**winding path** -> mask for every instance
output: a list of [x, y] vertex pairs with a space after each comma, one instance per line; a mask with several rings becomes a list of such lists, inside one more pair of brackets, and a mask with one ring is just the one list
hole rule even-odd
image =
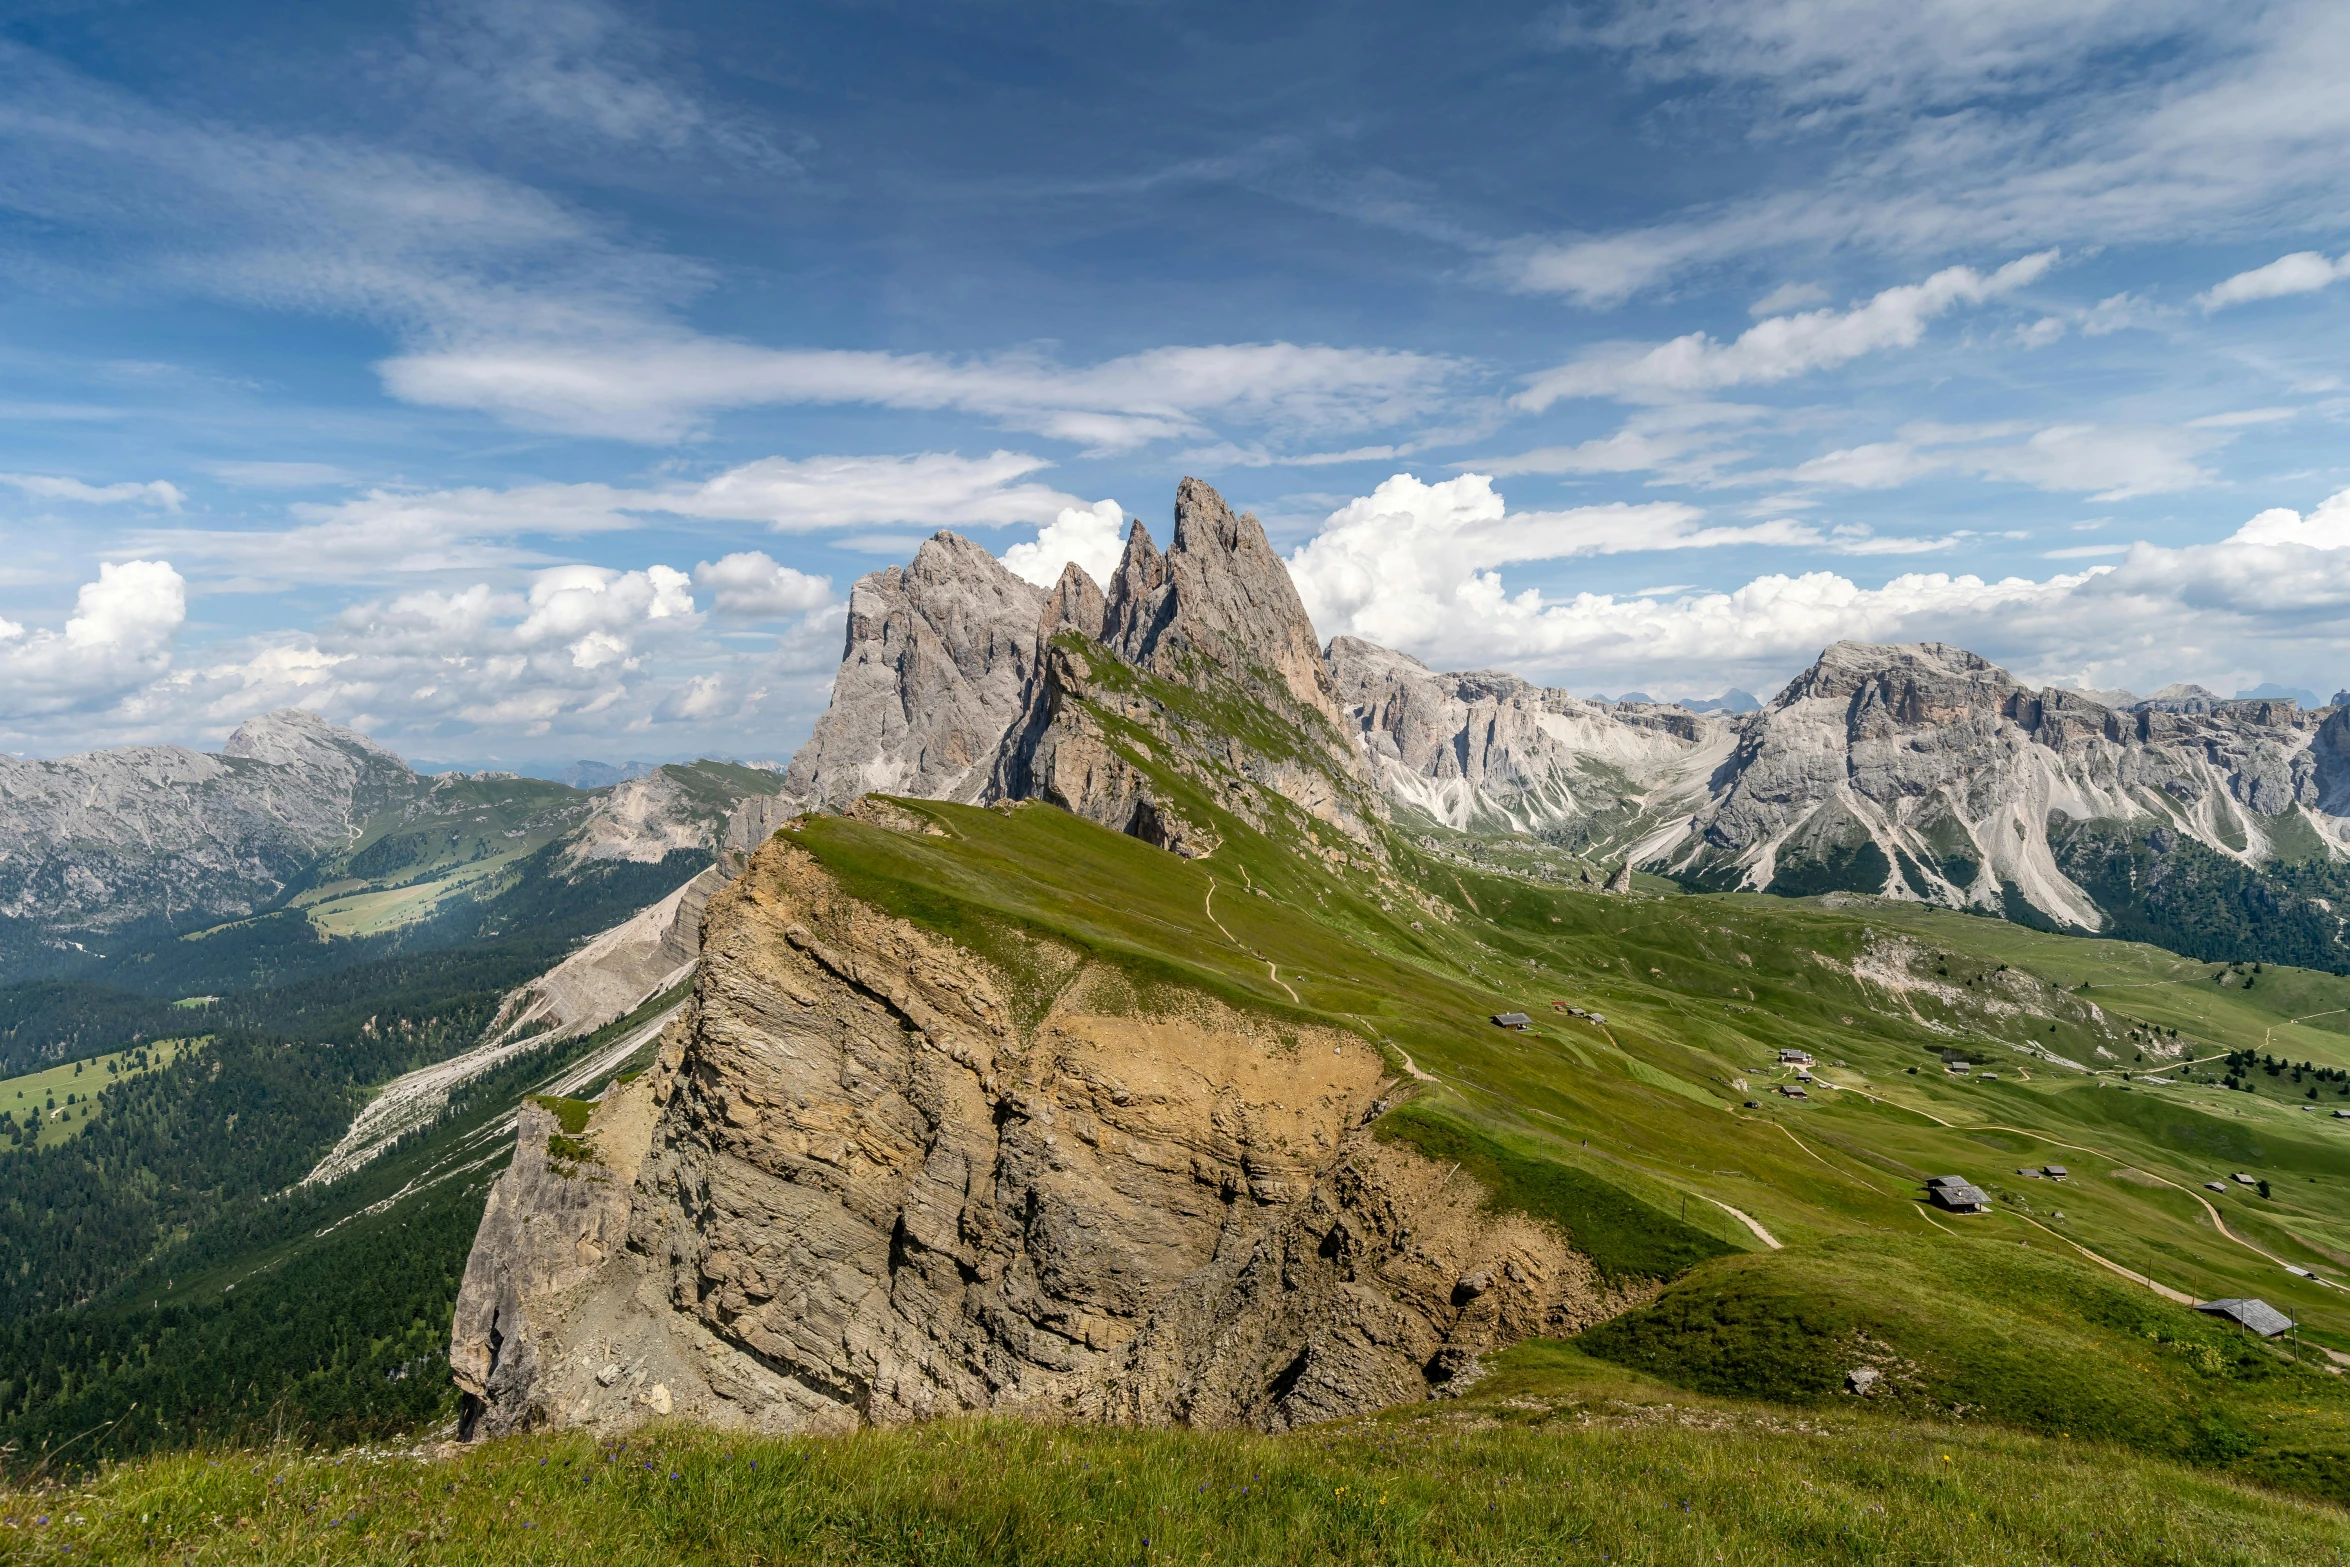
[[[1217, 882], [1211, 873], [1205, 901], [1205, 914], [1231, 944], [1237, 949], [1257, 957], [1263, 956], [1239, 941], [1213, 914], [1212, 899]], [[1302, 998], [1279, 976], [1277, 964], [1272, 959], [1266, 959], [1270, 979], [1288, 994], [1294, 1004], [1302, 1005]]]
[[1745, 1212], [1718, 1199], [1707, 1196], [1705, 1200], [1710, 1201], [1741, 1222], [1771, 1250], [1783, 1249], [1782, 1244], [1761, 1224]]

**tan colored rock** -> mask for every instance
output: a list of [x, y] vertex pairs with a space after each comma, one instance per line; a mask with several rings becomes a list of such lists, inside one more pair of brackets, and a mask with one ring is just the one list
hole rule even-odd
[[[557, 1424], [616, 1430], [649, 1417], [645, 1389], [665, 1388], [677, 1414], [722, 1425], [809, 1432], [991, 1408], [1103, 1420], [1281, 1428], [1425, 1396], [1489, 1349], [1535, 1332], [1564, 1332], [1622, 1308], [1555, 1231], [1521, 1216], [1487, 1214], [1473, 1182], [1369, 1131], [1392, 1070], [1359, 1036], [1243, 1015], [1205, 998], [1145, 1011], [1119, 971], [1037, 943], [1010, 970], [848, 897], [811, 855], [781, 836], [710, 907], [699, 993], [651, 1072], [600, 1106], [591, 1131], [612, 1178], [559, 1170], [542, 1152], [552, 1121], [526, 1115], [516, 1166], [500, 1181], [467, 1272], [451, 1349], [475, 1433]], [[633, 1168], [624, 1248], [614, 1250], [623, 1167]]]

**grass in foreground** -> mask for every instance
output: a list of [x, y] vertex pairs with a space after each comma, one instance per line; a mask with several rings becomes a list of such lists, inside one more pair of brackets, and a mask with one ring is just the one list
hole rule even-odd
[[579, 1436], [514, 1439], [450, 1455], [218, 1451], [114, 1468], [85, 1486], [0, 1491], [0, 1560], [295, 1562], [893, 1563], [1743, 1563], [2350, 1563], [2350, 1517], [2095, 1444], [1899, 1423], [1846, 1409], [1799, 1414], [1674, 1394], [1554, 1343], [1514, 1351], [1470, 1398], [1277, 1437], [1066, 1427], [977, 1419], [834, 1439], [754, 1440], [675, 1426], [604, 1446]]

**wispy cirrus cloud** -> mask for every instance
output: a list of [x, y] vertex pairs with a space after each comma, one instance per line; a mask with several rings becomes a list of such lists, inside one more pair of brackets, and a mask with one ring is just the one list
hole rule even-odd
[[299, 581], [354, 583], [403, 575], [527, 570], [552, 565], [548, 542], [632, 531], [660, 516], [752, 525], [774, 533], [802, 534], [895, 524], [966, 529], [1046, 522], [1088, 502], [1033, 478], [1053, 465], [1037, 456], [1000, 450], [977, 458], [953, 453], [758, 459], [699, 480], [642, 486], [576, 483], [424, 490], [375, 489], [341, 501], [296, 503], [287, 528], [151, 528], [129, 535], [121, 548], [167, 554], [195, 569], [243, 579], [246, 586], [273, 587]]
[[1957, 473], [2060, 493], [2084, 493], [2100, 503], [2182, 491], [2213, 483], [2217, 475], [2199, 459], [2230, 441], [2239, 425], [2201, 420], [2184, 426], [2115, 427], [2081, 423], [2036, 427], [2020, 421], [1956, 428], [1919, 422], [1903, 428], [1899, 439], [1834, 450], [1789, 469], [1742, 474], [1739, 482], [1869, 490], [1899, 487], [1939, 474]]
[[2350, 19], [2339, 8], [2280, 0], [2215, 10], [2167, 0], [2152, 4], [1925, 3], [1911, 6], [1789, 0], [1622, 6], [1561, 24], [1562, 47], [1603, 50], [1635, 72], [1685, 91], [1684, 115], [1718, 104], [1763, 139], [1828, 138], [1821, 173], [1808, 182], [1699, 206], [1612, 232], [1521, 237], [1493, 248], [1488, 271], [1506, 286], [1606, 309], [1682, 275], [1783, 253], [1823, 254], [1858, 247], [1889, 256], [2222, 237], [2334, 222], [2350, 183], [2337, 151], [2350, 119], [2339, 84], [2350, 61]]
[[1888, 288], [1847, 310], [1821, 309], [1765, 319], [1727, 343], [1697, 331], [1658, 345], [1614, 344], [1590, 350], [1565, 364], [1533, 377], [1512, 402], [1520, 409], [1536, 413], [1568, 398], [1610, 398], [1633, 401], [1661, 401], [1747, 385], [1769, 385], [1845, 364], [1869, 354], [1916, 345], [1933, 319], [1960, 305], [1981, 303], [2012, 292], [2044, 276], [2058, 258], [2053, 249], [2017, 259], [1987, 274], [1967, 266], [1946, 267], [1918, 283]]
[[1468, 367], [1444, 355], [1278, 342], [1158, 348], [1089, 365], [1068, 365], [1028, 352], [969, 357], [861, 351], [781, 349], [693, 334], [641, 332], [598, 337], [492, 338], [394, 356], [379, 367], [393, 395], [421, 404], [478, 410], [529, 427], [636, 440], [675, 441], [718, 410], [769, 405], [862, 405], [903, 410], [949, 410], [1106, 452], [1171, 438], [1202, 439], [1226, 421], [1295, 436], [1389, 427], [1426, 418]]
[[[1450, 355], [1276, 340], [1170, 345], [1077, 364], [1031, 349], [960, 355], [774, 345], [694, 330], [682, 312], [716, 280], [708, 265], [641, 242], [620, 226], [524, 183], [446, 159], [325, 136], [272, 134], [180, 119], [14, 44], [0, 42], [0, 153], [11, 166], [6, 203], [52, 227], [59, 259], [78, 246], [99, 266], [140, 271], [144, 284], [281, 309], [362, 319], [387, 329], [400, 346], [376, 365], [386, 391], [411, 404], [478, 412], [522, 428], [648, 444], [679, 442], [728, 409], [786, 406], [860, 406], [903, 411], [947, 411], [1102, 451], [1260, 431], [1279, 441], [1379, 430], [1427, 419], [1471, 366]], [[610, 123], [613, 135], [686, 135], [683, 102], [608, 80], [587, 93], [582, 73], [542, 60], [548, 100]], [[517, 3], [485, 13], [602, 17], [596, 6]]]
[[109, 505], [129, 503], [178, 511], [186, 499], [184, 492], [167, 481], [119, 481], [96, 485], [70, 477], [9, 473], [0, 473], [0, 483], [34, 499], [68, 501], [88, 505]]
[[393, 62], [398, 77], [477, 127], [493, 127], [502, 133], [546, 131], [564, 138], [591, 138], [608, 148], [641, 149], [672, 158], [705, 151], [770, 174], [793, 175], [802, 166], [783, 144], [799, 140], [732, 106], [719, 106], [650, 28], [603, 0], [440, 0], [424, 8], [413, 45]]

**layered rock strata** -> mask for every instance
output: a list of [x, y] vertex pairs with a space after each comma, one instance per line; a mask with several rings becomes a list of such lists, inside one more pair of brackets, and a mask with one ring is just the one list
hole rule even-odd
[[1488, 1214], [1473, 1183], [1371, 1133], [1393, 1074], [1356, 1035], [1271, 1025], [1201, 998], [1178, 1010], [1142, 1011], [1122, 974], [1041, 943], [1020, 957], [1018, 974], [850, 897], [788, 833], [769, 843], [709, 909], [698, 993], [649, 1074], [604, 1100], [578, 1139], [530, 1115], [469, 1260], [451, 1346], [473, 1434], [570, 1424], [614, 1431], [656, 1413], [774, 1431], [817, 1431], [987, 1408], [1091, 1419], [1281, 1428], [1422, 1396], [1487, 1350], [1534, 1332], [1566, 1332], [1622, 1307], [1555, 1232], [1521, 1216]]

